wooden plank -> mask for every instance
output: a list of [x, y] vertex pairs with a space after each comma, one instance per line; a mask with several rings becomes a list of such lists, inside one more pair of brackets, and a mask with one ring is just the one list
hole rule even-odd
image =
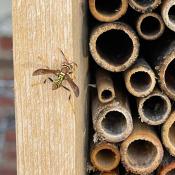
[[[86, 133], [85, 123], [86, 119], [87, 83], [88, 78], [87, 74], [88, 68], [88, 61], [87, 61], [85, 28], [86, 24], [85, 9], [84, 0], [73, 1], [71, 0], [60, 0], [56, 1], [52, 0], [13, 0], [13, 18], [14, 58], [15, 93], [17, 145], [17, 155], [18, 175], [76, 175], [85, 174], [85, 141]], [[76, 78], [75, 81], [80, 89], [80, 97], [76, 99], [73, 95], [70, 101], [67, 100], [69, 95], [63, 88], [52, 92], [50, 84], [45, 85], [41, 84], [34, 86], [31, 84], [42, 81], [42, 76], [36, 77], [32, 77], [32, 72], [39, 67], [38, 65], [48, 66], [51, 68], [59, 68], [63, 59], [57, 48], [61, 48], [69, 58], [69, 60], [78, 63], [78, 68], [75, 74]]]

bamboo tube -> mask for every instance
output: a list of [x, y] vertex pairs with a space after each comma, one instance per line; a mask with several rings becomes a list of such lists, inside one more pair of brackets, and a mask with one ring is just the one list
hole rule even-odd
[[164, 124], [162, 128], [162, 138], [164, 146], [165, 146], [171, 155], [175, 156], [175, 110], [173, 110], [173, 111], [168, 119]]
[[117, 23], [109, 23], [103, 24], [94, 29], [92, 33], [91, 34], [90, 41], [89, 46], [90, 44], [90, 51], [92, 55], [92, 56], [99, 66], [100, 66], [105, 69], [114, 72], [118, 72], [126, 70], [126, 69], [134, 63], [138, 56], [139, 52], [139, 46], [140, 46], [138, 37], [137, 36], [133, 30], [127, 24], [119, 22], [115, 22]]
[[143, 14], [138, 18], [136, 26], [137, 30], [137, 31], [142, 38], [146, 40], [155, 40], [159, 38], [163, 33], [165, 29], [165, 26], [163, 20], [161, 16], [155, 13], [147, 13]]
[[149, 96], [142, 98], [138, 98], [137, 103], [138, 101], [138, 109], [139, 115], [141, 119], [141, 121], [146, 123], [150, 125], [159, 125], [165, 122], [168, 117], [169, 117], [171, 110], [171, 103], [168, 97], [159, 90], [157, 89], [155, 89]]
[[120, 18], [126, 13], [128, 6], [128, 0], [107, 0], [109, 1], [103, 0], [89, 0], [89, 7], [92, 14], [97, 20], [104, 22], [112, 22], [119, 19]]
[[149, 12], [150, 12], [155, 9], [161, 4], [161, 0], [129, 0], [129, 5], [135, 10], [142, 13]]
[[117, 146], [113, 144], [107, 143], [103, 142], [105, 143], [99, 143], [92, 146], [90, 156], [91, 161], [94, 167], [101, 171], [107, 172], [115, 169], [118, 165], [120, 161], [120, 153]]
[[135, 64], [130, 67], [129, 69], [124, 72], [124, 78], [127, 90], [133, 95], [137, 97], [143, 97], [148, 95], [152, 92], [154, 88], [156, 83], [155, 76], [155, 75], [151, 68], [148, 64], [144, 59], [138, 59]]
[[97, 97], [93, 100], [92, 106], [92, 110], [93, 126], [96, 133], [97, 138], [94, 140], [104, 140], [110, 142], [119, 142], [125, 139], [129, 136], [132, 131], [133, 127], [133, 124], [130, 109], [129, 104], [127, 99], [121, 91], [116, 88], [116, 97], [112, 102], [104, 104], [99, 101]]
[[173, 0], [164, 0], [162, 5], [161, 12], [163, 19], [165, 23], [168, 28], [175, 32], [175, 1]]
[[163, 148], [160, 141], [153, 130], [149, 126], [139, 122], [135, 122], [134, 129], [134, 130], [130, 136], [121, 144], [120, 153], [121, 151], [121, 159], [123, 164], [127, 171], [129, 171], [136, 174], [141, 174], [143, 175], [152, 173], [159, 165], [161, 163], [163, 156]]
[[160, 49], [156, 51], [160, 54], [159, 55], [156, 60], [155, 64], [155, 68], [159, 77], [160, 78], [158, 78], [161, 89], [172, 99], [175, 100], [175, 65], [175, 41], [173, 41], [173, 42], [165, 47], [162, 52], [160, 52], [161, 50]]
[[103, 70], [99, 70], [98, 72], [97, 70], [96, 79], [97, 89], [98, 95], [98, 99], [99, 99], [101, 103], [106, 103], [112, 101], [115, 97], [115, 93], [113, 81], [108, 72]]
[[175, 158], [171, 156], [166, 152], [165, 152], [163, 160], [157, 171], [157, 175], [174, 175], [175, 173]]

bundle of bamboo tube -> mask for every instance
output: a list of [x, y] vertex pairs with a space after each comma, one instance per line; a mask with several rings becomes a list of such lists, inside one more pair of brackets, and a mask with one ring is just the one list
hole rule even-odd
[[93, 73], [90, 80], [95, 81], [96, 89], [92, 89], [91, 103], [92, 125], [90, 139], [90, 153], [89, 151], [90, 162], [95, 171], [90, 174], [99, 175], [132, 175], [136, 174], [145, 175], [175, 175], [175, 107], [174, 103], [175, 99], [175, 0], [88, 0], [89, 4], [89, 30], [90, 28], [89, 49], [91, 54], [90, 69]]

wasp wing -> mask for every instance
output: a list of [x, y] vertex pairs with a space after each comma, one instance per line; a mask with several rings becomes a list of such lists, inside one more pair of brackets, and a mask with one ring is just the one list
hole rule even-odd
[[48, 74], [56, 74], [62, 72], [60, 70], [56, 70], [46, 69], [36, 69], [38, 70], [34, 71], [32, 75], [34, 76]]
[[65, 76], [65, 80], [67, 80], [71, 87], [76, 97], [80, 96], [79, 95], [79, 88], [73, 81], [69, 75], [68, 74]]

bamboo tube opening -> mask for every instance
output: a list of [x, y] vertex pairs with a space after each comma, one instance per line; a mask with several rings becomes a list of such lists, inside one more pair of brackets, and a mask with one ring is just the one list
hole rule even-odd
[[165, 121], [168, 117], [171, 111], [171, 103], [168, 97], [161, 93], [162, 92], [158, 91], [159, 90], [155, 91], [151, 94], [148, 96], [144, 98], [139, 99], [138, 102], [138, 111], [142, 121], [147, 123], [151, 125], [159, 125], [165, 122]]
[[161, 11], [163, 19], [167, 27], [173, 31], [175, 31], [175, 2], [174, 0], [170, 0], [168, 1], [164, 1], [162, 5], [162, 11]]
[[95, 29], [91, 36], [90, 43], [90, 50], [93, 57], [97, 63], [98, 64], [105, 69], [110, 70], [108, 71], [118, 72], [126, 70], [130, 65], [134, 63], [137, 58], [139, 50], [139, 44], [138, 37], [136, 36], [134, 31], [127, 25], [123, 23], [117, 22], [112, 24], [113, 23], [104, 24]]
[[133, 48], [133, 44], [131, 39], [126, 33], [121, 30], [115, 30], [113, 29], [103, 33], [98, 37], [96, 45], [97, 49], [97, 51], [103, 59], [107, 61], [109, 63], [111, 63], [117, 66], [117, 65], [124, 64], [130, 57], [132, 53]]
[[103, 0], [89, 0], [89, 7], [92, 14], [97, 20], [104, 22], [112, 22], [119, 19], [121, 17], [126, 13], [128, 6], [128, 0], [107, 0], [109, 1]]
[[161, 0], [130, 0], [129, 3], [132, 8], [137, 11], [140, 12], [144, 13], [149, 11], [149, 12], [156, 8], [161, 4]]
[[140, 36], [145, 39], [148, 40], [154, 40], [158, 38], [163, 34], [165, 27], [164, 23], [160, 15], [159, 15], [155, 13], [146, 13], [142, 15], [141, 15], [138, 20], [137, 23], [137, 30]]
[[175, 24], [175, 5], [171, 6], [171, 8], [169, 10], [168, 15], [171, 22]]
[[150, 76], [147, 72], [139, 71], [131, 75], [130, 79], [131, 85], [134, 89], [134, 90], [138, 92], [142, 91], [141, 92], [146, 90], [149, 89], [152, 83], [152, 80]]
[[107, 14], [111, 15], [120, 9], [121, 5], [121, 0], [107, 0], [109, 1], [103, 0], [95, 0], [95, 4], [97, 11], [99, 11], [101, 13]]
[[[172, 60], [168, 65], [165, 71], [165, 82], [167, 87], [172, 94], [175, 94], [175, 75], [174, 77], [175, 73], [175, 58], [172, 59]], [[175, 95], [174, 96], [175, 98]]]
[[145, 168], [150, 166], [154, 161], [157, 154], [157, 150], [155, 145], [151, 142], [146, 140], [134, 140], [129, 146], [127, 152], [128, 156], [128, 160], [131, 165], [134, 166], [139, 167], [143, 167]]
[[102, 127], [105, 131], [106, 132], [110, 134], [118, 135], [123, 133], [126, 130], [127, 126], [126, 119], [125, 117], [121, 112], [117, 111], [112, 111], [108, 112], [105, 116], [102, 121]]
[[113, 96], [111, 91], [109, 90], [104, 90], [103, 92], [102, 90], [101, 98], [105, 101], [112, 98], [112, 96]]
[[155, 75], [151, 68], [148, 64], [144, 59], [140, 58], [141, 59], [138, 59], [134, 65], [132, 65], [129, 69], [124, 72], [124, 78], [126, 87], [129, 92], [133, 95], [137, 97], [144, 97], [148, 95], [152, 92], [154, 88], [156, 83], [155, 76]]
[[92, 147], [91, 154], [91, 161], [92, 163], [98, 170], [107, 172], [112, 170], [116, 168], [118, 165], [120, 161], [120, 154], [118, 149], [115, 145], [107, 143], [99, 143], [101, 144], [96, 144], [96, 145]]

